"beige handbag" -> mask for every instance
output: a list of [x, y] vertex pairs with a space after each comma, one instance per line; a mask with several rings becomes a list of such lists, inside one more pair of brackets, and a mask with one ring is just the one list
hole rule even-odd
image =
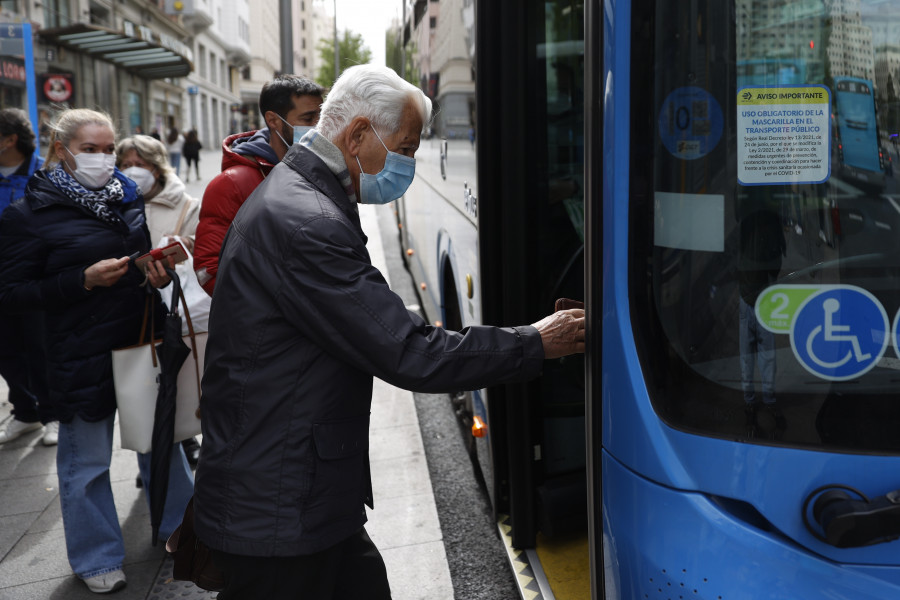
[[[161, 340], [153, 339], [152, 299], [148, 294], [140, 336], [141, 343], [112, 351], [113, 375], [119, 415], [119, 425], [122, 448], [134, 450], [143, 453], [150, 452], [156, 403], [158, 394], [157, 377], [160, 371], [156, 349]], [[203, 370], [207, 333], [194, 333], [183, 292], [180, 297], [189, 333], [182, 338], [191, 351], [180, 370], [177, 379], [177, 391], [174, 433], [174, 442], [179, 442], [199, 434], [201, 429], [199, 416], [200, 378]], [[147, 331], [148, 317], [150, 322], [150, 342], [144, 342]]]

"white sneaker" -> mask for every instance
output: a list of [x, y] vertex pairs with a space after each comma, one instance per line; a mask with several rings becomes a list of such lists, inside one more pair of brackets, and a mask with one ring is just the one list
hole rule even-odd
[[84, 579], [82, 580], [93, 593], [104, 594], [111, 593], [120, 590], [126, 586], [126, 579], [123, 571], [121, 569]]
[[57, 445], [58, 441], [59, 425], [59, 421], [50, 421], [44, 427], [44, 432], [42, 440], [43, 445], [48, 446]]
[[9, 422], [4, 430], [0, 432], [0, 444], [14, 440], [26, 433], [37, 430], [42, 426], [40, 422], [26, 423], [13, 418]]

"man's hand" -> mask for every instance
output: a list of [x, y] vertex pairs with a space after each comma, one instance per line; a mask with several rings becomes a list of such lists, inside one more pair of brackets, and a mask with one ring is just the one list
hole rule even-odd
[[569, 309], [556, 312], [542, 319], [532, 325], [540, 332], [546, 359], [552, 359], [585, 351], [585, 309]]

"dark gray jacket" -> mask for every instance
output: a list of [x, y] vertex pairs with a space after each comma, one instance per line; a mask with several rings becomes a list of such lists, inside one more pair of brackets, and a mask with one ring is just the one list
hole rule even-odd
[[512, 328], [472, 327], [457, 333], [430, 326], [407, 310], [370, 261], [358, 216], [336, 177], [313, 152], [296, 144], [240, 209], [225, 239], [211, 311], [202, 400], [203, 441], [195, 488], [196, 532], [210, 547], [230, 553], [254, 556], [290, 556], [314, 553], [336, 544], [361, 528], [366, 520], [364, 504], [373, 505], [368, 459], [368, 433], [373, 375], [398, 387], [427, 392], [471, 389], [538, 376], [544, 356], [539, 332], [531, 326]]

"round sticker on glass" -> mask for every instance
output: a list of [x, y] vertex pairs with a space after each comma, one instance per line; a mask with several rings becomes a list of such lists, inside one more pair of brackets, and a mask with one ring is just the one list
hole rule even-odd
[[666, 98], [659, 113], [658, 124], [660, 138], [669, 152], [675, 157], [686, 160], [701, 158], [710, 152], [718, 143], [721, 138], [723, 129], [723, 114], [719, 103], [710, 93], [699, 87], [689, 86], [675, 89]]
[[861, 376], [874, 367], [882, 357], [888, 345], [890, 325], [886, 311], [877, 299], [865, 289], [847, 285], [823, 286], [822, 290], [806, 299], [796, 312], [791, 328], [790, 339], [793, 352], [799, 363], [808, 371], [819, 378], [835, 381], [844, 381]]

